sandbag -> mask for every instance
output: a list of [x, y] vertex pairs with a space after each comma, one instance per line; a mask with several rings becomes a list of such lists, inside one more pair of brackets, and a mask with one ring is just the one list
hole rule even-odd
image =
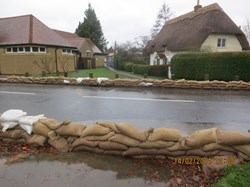
[[174, 157], [185, 156], [187, 151], [182, 150], [184, 151], [170, 151], [166, 149], [158, 149], [157, 154], [159, 155], [163, 155], [171, 157]]
[[66, 139], [62, 137], [58, 137], [60, 138], [54, 139], [56, 140], [48, 139], [48, 142], [49, 144], [60, 152], [68, 152], [69, 150], [68, 144]]
[[132, 158], [139, 159], [153, 159], [162, 160], [166, 159], [166, 156], [162, 155], [139, 155], [137, 156], [132, 156]]
[[43, 118], [45, 119], [40, 119], [39, 122], [47, 126], [49, 129], [54, 130], [58, 129], [63, 123], [64, 122], [60, 122], [57, 120], [49, 118]]
[[93, 124], [95, 125], [92, 125], [83, 130], [81, 134], [81, 137], [96, 135], [105, 135], [109, 133], [110, 133], [110, 129], [108, 128], [103, 127], [99, 125]]
[[218, 150], [225, 151], [234, 152], [236, 151], [233, 147], [229, 146], [225, 146], [215, 143], [209, 143], [211, 144], [204, 145], [202, 148], [202, 150], [207, 151], [211, 151]]
[[248, 133], [243, 133], [239, 131], [231, 131], [221, 130], [221, 129], [217, 131], [217, 139], [218, 137], [217, 143], [223, 145], [239, 145], [250, 144], [250, 134]]
[[89, 147], [93, 147], [93, 148], [98, 146], [99, 142], [100, 141], [89, 141], [83, 138], [79, 138], [77, 139], [72, 143], [71, 148], [72, 150], [76, 147], [80, 145], [88, 146]]
[[128, 146], [135, 147], [139, 145], [140, 143], [140, 141], [134, 139], [121, 134], [116, 134], [110, 138], [109, 137], [109, 141], [120, 143]]
[[125, 151], [123, 155], [126, 156], [131, 156], [146, 155], [157, 155], [158, 150], [156, 149], [144, 149], [136, 147], [131, 147], [126, 151]]
[[115, 142], [107, 141], [103, 141], [105, 142], [100, 142], [99, 145], [100, 148], [104, 150], [121, 150], [123, 151], [128, 149], [128, 147], [126, 145]]
[[181, 134], [179, 130], [175, 129], [167, 128], [158, 128], [153, 130], [153, 133], [150, 134], [148, 138], [149, 141], [151, 141], [164, 140], [169, 141], [177, 141], [181, 138]]
[[131, 125], [127, 123], [118, 123], [116, 126], [117, 128], [121, 133], [122, 134], [135, 139], [139, 141], [144, 141], [146, 138], [145, 134], [143, 134], [145, 133], [141, 131]]
[[147, 141], [143, 142], [138, 145], [138, 147], [146, 149], [155, 148], [165, 148], [173, 146], [175, 143], [176, 142], [170, 141], [158, 140], [153, 142]]
[[217, 141], [217, 128], [213, 128], [209, 129], [201, 130], [195, 132], [187, 137], [186, 138], [186, 144], [188, 147], [195, 148], [201, 147], [207, 144], [212, 143], [216, 143]]
[[101, 125], [102, 126], [110, 129], [116, 133], [120, 133], [121, 132], [117, 129], [116, 124], [117, 123], [111, 122], [96, 122], [97, 125]]
[[110, 137], [114, 136], [115, 133], [113, 132], [111, 132], [105, 135], [95, 136], [85, 136], [84, 139], [91, 141], [106, 141], [110, 139], [108, 138], [112, 138]]
[[250, 156], [248, 156], [245, 154], [239, 151], [237, 154], [238, 158], [243, 160], [250, 161]]
[[38, 145], [44, 147], [44, 143], [47, 141], [47, 137], [41, 135], [35, 134], [27, 141], [28, 144], [33, 145]]
[[20, 118], [27, 115], [27, 113], [21, 110], [13, 109], [9, 109], [11, 110], [8, 110], [3, 113], [2, 114], [0, 117], [0, 122], [17, 122], [21, 119]]
[[185, 143], [181, 142], [183, 141], [180, 141], [176, 142], [173, 146], [166, 148], [166, 149], [170, 151], [175, 151], [188, 150], [191, 148], [187, 146], [186, 147]]
[[41, 135], [47, 137], [49, 137], [49, 132], [55, 132], [53, 131], [46, 126], [45, 124], [41, 123], [38, 121], [39, 122], [35, 122], [33, 125], [33, 130], [32, 128], [33, 133]]
[[241, 145], [233, 146], [236, 150], [241, 152], [250, 157], [250, 144], [246, 145]]
[[81, 136], [81, 135], [83, 131], [86, 127], [85, 125], [72, 122], [69, 122], [71, 123], [61, 125], [57, 130], [56, 128], [56, 133], [60, 135], [67, 136]]
[[190, 149], [192, 150], [188, 150], [186, 153], [187, 156], [201, 156], [208, 157], [215, 156], [220, 152], [219, 150], [209, 151], [208, 152], [204, 151], [201, 149]]
[[124, 151], [114, 150], [106, 150], [102, 153], [105, 155], [109, 155], [118, 156], [123, 156]]
[[8, 130], [4, 132], [0, 132], [0, 137], [8, 138], [16, 140], [20, 139], [24, 139], [26, 142], [30, 137], [24, 130], [20, 129], [12, 129], [14, 130], [10, 129], [12, 130]]
[[95, 153], [99, 154], [103, 154], [104, 152], [105, 151], [98, 148], [94, 148], [86, 146], [80, 145], [82, 146], [77, 146], [76, 149], [75, 147], [73, 151], [86, 151]]
[[44, 118], [44, 114], [40, 114], [42, 115], [30, 116], [24, 116], [20, 118], [18, 122], [20, 126], [33, 126], [33, 122], [34, 123], [43, 118]]

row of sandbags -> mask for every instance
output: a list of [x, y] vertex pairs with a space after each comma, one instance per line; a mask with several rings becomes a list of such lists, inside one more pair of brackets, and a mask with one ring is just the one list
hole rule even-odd
[[158, 158], [190, 156], [209, 157], [222, 155], [236, 155], [246, 160], [250, 160], [250, 133], [244, 133], [237, 131], [228, 131], [216, 128], [208, 129], [197, 131], [187, 136], [182, 136], [180, 131], [176, 129], [166, 128], [161, 128], [149, 129], [142, 131], [127, 123], [99, 122], [96, 123], [87, 127], [83, 124], [67, 121], [60, 122], [54, 119], [45, 118], [39, 120], [33, 124], [33, 131], [30, 135], [18, 126], [5, 132], [0, 132], [0, 139], [7, 141], [13, 140], [18, 141], [23, 141], [32, 145], [43, 146], [47, 142], [53, 147], [62, 152], [77, 151], [88, 151], [101, 154], [117, 155], [129, 157], [142, 158], [154, 157]]
[[72, 85], [95, 86], [107, 86], [130, 87], [145, 87], [149, 86], [154, 87], [176, 88], [180, 88], [215, 89], [250, 89], [250, 83], [242, 81], [231, 81], [229, 82], [213, 80], [214, 81], [203, 81], [187, 80], [183, 79], [179, 80], [171, 80], [167, 79], [163, 80], [141, 79], [116, 79], [112, 80], [105, 78], [96, 78], [92, 79], [87, 77], [85, 78], [77, 78], [55, 77], [27, 77], [12, 76], [5, 78], [0, 78], [0, 82], [16, 83], [25, 83], [48, 84], [68, 84]]

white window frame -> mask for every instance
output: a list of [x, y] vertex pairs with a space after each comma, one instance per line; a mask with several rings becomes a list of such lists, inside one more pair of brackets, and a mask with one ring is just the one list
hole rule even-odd
[[[45, 46], [32, 46], [34, 45], [29, 46], [25, 45], [26, 46], [14, 46], [6, 47], [6, 50], [5, 48], [6, 53], [46, 53], [47, 51]], [[37, 47], [38, 51], [33, 51], [33, 47]], [[41, 48], [45, 50], [44, 51], [42, 50], [41, 49]], [[15, 52], [14, 49], [17, 49]], [[29, 51], [27, 50], [25, 49], [29, 49]], [[8, 51], [9, 50], [11, 51]]]
[[63, 48], [62, 50], [62, 54], [67, 55], [73, 55], [73, 49], [67, 48]]
[[218, 38], [217, 41], [217, 47], [220, 48], [225, 48], [226, 46], [226, 38]]

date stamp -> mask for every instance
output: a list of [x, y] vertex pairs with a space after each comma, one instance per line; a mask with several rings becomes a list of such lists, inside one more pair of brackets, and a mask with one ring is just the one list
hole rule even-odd
[[214, 156], [216, 157], [184, 157], [174, 158], [174, 164], [185, 165], [194, 165], [192, 164], [201, 165], [207, 164], [224, 165], [231, 165], [235, 163], [236, 161], [235, 157], [231, 156], [224, 157], [218, 156]]

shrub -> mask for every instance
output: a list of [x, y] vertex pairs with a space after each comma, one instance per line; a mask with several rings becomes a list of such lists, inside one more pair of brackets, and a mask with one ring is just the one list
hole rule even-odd
[[149, 65], [134, 64], [132, 68], [133, 72], [133, 73], [143, 75], [148, 74], [150, 67]]
[[130, 72], [132, 72], [132, 69], [134, 64], [130, 62], [129, 62], [124, 65], [125, 67], [125, 71]]
[[220, 80], [229, 81], [234, 80], [236, 75], [240, 75], [240, 80], [246, 81], [250, 81], [250, 52], [225, 52], [223, 53], [199, 53], [179, 54], [174, 56], [171, 61], [171, 70], [174, 75], [175, 73], [175, 78], [182, 78], [196, 80], [204, 80], [205, 74], [209, 74], [209, 80]]
[[155, 66], [150, 66], [150, 69], [148, 75], [151, 76], [164, 77], [168, 77], [168, 65], [153, 65]]

